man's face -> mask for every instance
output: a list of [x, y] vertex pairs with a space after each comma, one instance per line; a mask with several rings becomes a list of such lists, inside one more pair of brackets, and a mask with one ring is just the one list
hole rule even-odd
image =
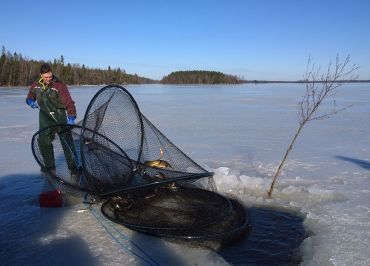
[[51, 83], [52, 77], [52, 73], [51, 71], [46, 73], [41, 74], [41, 77], [43, 81], [43, 83], [49, 85]]

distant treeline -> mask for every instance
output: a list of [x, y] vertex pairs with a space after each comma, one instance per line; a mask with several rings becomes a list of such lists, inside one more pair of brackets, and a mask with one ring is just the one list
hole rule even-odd
[[[258, 80], [251, 80], [249, 81], [244, 81], [244, 83], [245, 83], [264, 84], [265, 83], [311, 83], [314, 81], [310, 80], [306, 80], [290, 81], [276, 81]], [[334, 82], [336, 83], [370, 83], [370, 80], [356, 80], [350, 79], [352, 80], [338, 80]], [[330, 80], [316, 80], [313, 82], [318, 83], [323, 83], [330, 82]]]
[[163, 84], [237, 84], [242, 83], [242, 80], [235, 76], [223, 74], [224, 73], [213, 71], [202, 71], [194, 70], [192, 71], [181, 71], [173, 72], [167, 76], [164, 77], [160, 82]]
[[[156, 81], [136, 75], [129, 74], [119, 68], [113, 69], [109, 66], [107, 70], [86, 67], [85, 65], [65, 63], [63, 55], [58, 59], [46, 62], [50, 64], [53, 70], [53, 74], [65, 83], [71, 85], [92, 84], [90, 85], [103, 84], [134, 84], [155, 83]], [[12, 53], [6, 50], [3, 45], [0, 60], [0, 86], [28, 86], [39, 77], [39, 71], [41, 64], [46, 63], [43, 61], [38, 61], [29, 59], [24, 57], [19, 53]]]

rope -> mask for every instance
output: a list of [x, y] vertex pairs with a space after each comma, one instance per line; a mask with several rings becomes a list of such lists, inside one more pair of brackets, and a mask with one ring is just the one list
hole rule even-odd
[[[157, 262], [139, 246], [131, 240], [130, 241], [129, 237], [124, 234], [113, 225], [112, 222], [108, 221], [99, 213], [93, 208], [92, 209], [91, 204], [88, 208], [93, 215], [96, 219], [110, 236], [114, 242], [115, 242], [119, 245], [124, 249], [130, 252], [142, 260], [150, 265], [160, 266], [161, 265]], [[143, 256], [132, 250], [134, 248], [133, 247], [139, 250], [145, 256]], [[119, 236], [115, 236], [112, 232], [112, 228], [117, 234], [118, 232]]]

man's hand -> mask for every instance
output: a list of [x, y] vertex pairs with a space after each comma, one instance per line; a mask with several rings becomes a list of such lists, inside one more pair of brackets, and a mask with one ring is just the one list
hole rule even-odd
[[70, 125], [75, 125], [75, 121], [76, 117], [74, 116], [68, 116], [68, 119], [67, 124]]
[[31, 99], [27, 99], [26, 102], [31, 108], [36, 109], [34, 108], [39, 108], [39, 107], [36, 101], [34, 101]]

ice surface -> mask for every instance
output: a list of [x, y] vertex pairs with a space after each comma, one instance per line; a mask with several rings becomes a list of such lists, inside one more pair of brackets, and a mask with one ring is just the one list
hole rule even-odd
[[[236, 196], [248, 207], [260, 206], [282, 209], [303, 216], [306, 229], [313, 233], [302, 243], [303, 265], [370, 265], [368, 250], [370, 245], [370, 84], [343, 84], [335, 97], [338, 108], [353, 104], [351, 108], [323, 121], [313, 121], [306, 126], [296, 144], [278, 181], [272, 199], [266, 198], [266, 191], [273, 175], [297, 126], [296, 106], [304, 91], [303, 85], [293, 84], [265, 84], [261, 85], [215, 86], [167, 86], [157, 85], [127, 86], [144, 114], [155, 125], [175, 144], [198, 163], [215, 173], [215, 179], [219, 192]], [[135, 233], [112, 223], [104, 224], [95, 213], [81, 203], [74, 203], [67, 207], [58, 209], [39, 209], [37, 199], [39, 193], [51, 188], [39, 174], [39, 169], [32, 155], [30, 144], [32, 135], [38, 129], [38, 113], [24, 104], [27, 88], [0, 88], [0, 95], [0, 155], [0, 260], [5, 265], [19, 265], [77, 263], [87, 265], [227, 265], [223, 258], [211, 251], [191, 248]], [[85, 110], [90, 100], [100, 87], [70, 87], [71, 94], [77, 104], [78, 120], [82, 119]]]

